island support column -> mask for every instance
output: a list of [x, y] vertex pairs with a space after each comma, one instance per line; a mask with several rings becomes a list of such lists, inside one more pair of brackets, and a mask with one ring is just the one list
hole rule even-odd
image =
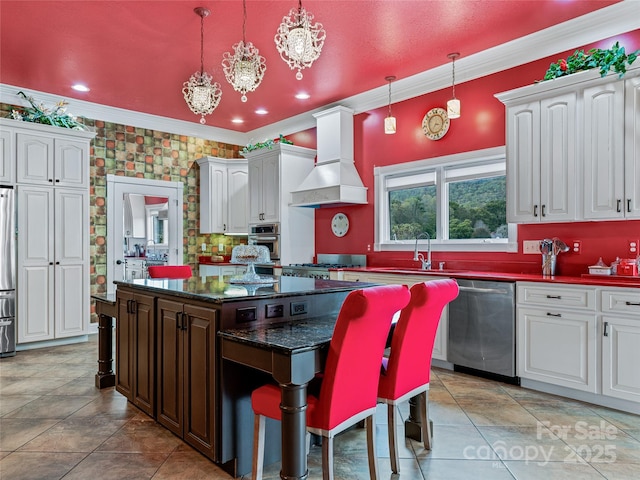
[[113, 319], [117, 316], [117, 311], [114, 294], [112, 299], [111, 296], [92, 295], [96, 302], [96, 313], [98, 317], [98, 371], [95, 377], [95, 386], [100, 389], [115, 386], [115, 374], [113, 370]]

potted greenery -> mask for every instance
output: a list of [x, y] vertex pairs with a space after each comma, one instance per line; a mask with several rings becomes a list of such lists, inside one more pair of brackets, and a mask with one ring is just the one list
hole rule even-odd
[[77, 121], [76, 117], [66, 112], [67, 101], [62, 100], [52, 109], [45, 107], [44, 104], [37, 105], [33, 97], [27, 96], [24, 92], [20, 91], [16, 94], [21, 96], [29, 102], [32, 107], [25, 107], [21, 110], [12, 110], [11, 117], [14, 119], [34, 123], [44, 124], [78, 130], [87, 130], [87, 127]]
[[590, 50], [586, 53], [582, 50], [578, 50], [566, 59], [561, 59], [556, 62], [551, 64], [542, 81], [552, 79], [572, 74], [581, 71], [595, 68], [599, 68], [601, 76], [606, 76], [612, 68], [622, 78], [626, 72], [626, 68], [634, 62], [640, 53], [640, 50], [627, 54], [624, 47], [621, 47], [617, 41], [610, 49], [599, 49], [595, 48]]

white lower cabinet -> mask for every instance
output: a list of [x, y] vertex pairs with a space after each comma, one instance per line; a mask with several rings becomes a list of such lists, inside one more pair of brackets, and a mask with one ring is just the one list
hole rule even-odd
[[[388, 285], [393, 284], [404, 284], [410, 287], [417, 283], [433, 280], [447, 278], [447, 277], [420, 275], [407, 275], [385, 274], [361, 272], [351, 272], [347, 271], [342, 273], [342, 278], [335, 278], [346, 281], [358, 281], [382, 284]], [[443, 361], [447, 361], [447, 354], [448, 312], [448, 308], [446, 305], [443, 310], [434, 343], [432, 358]]]
[[203, 279], [209, 276], [226, 276], [241, 275], [246, 272], [246, 266], [226, 265], [215, 265], [201, 264], [198, 268], [200, 277]]
[[636, 402], [640, 402], [640, 290], [627, 288], [603, 289], [602, 293], [602, 394]]

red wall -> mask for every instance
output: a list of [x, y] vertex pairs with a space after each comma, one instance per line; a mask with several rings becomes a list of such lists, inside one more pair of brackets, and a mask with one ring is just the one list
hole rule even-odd
[[[447, 135], [439, 141], [430, 141], [422, 132], [421, 124], [424, 114], [433, 107], [444, 107], [451, 94], [451, 87], [392, 105], [392, 113], [397, 119], [397, 134], [388, 136], [383, 133], [383, 121], [387, 113], [387, 106], [355, 116], [355, 164], [368, 191], [368, 205], [334, 208], [321, 208], [316, 210], [316, 253], [335, 253], [368, 254], [368, 265], [401, 264], [415, 266], [410, 252], [373, 252], [374, 234], [374, 222], [373, 171], [374, 167], [505, 145], [505, 106], [495, 98], [493, 94], [532, 84], [543, 77], [550, 63], [573, 54], [573, 50], [475, 80], [456, 85], [456, 97], [462, 101], [462, 116], [452, 121]], [[567, 253], [559, 256], [557, 269], [560, 274], [575, 274], [586, 273], [586, 266], [594, 264], [600, 255], [608, 264], [618, 256], [628, 258], [627, 240], [640, 240], [640, 221], [585, 222], [561, 224], [523, 225], [518, 226], [519, 251], [523, 240], [536, 240], [556, 236], [568, 243], [574, 240], [582, 240], [581, 254]], [[488, 268], [527, 273], [539, 273], [540, 256], [517, 253], [434, 252], [433, 262], [446, 261], [449, 268]], [[584, 47], [585, 51], [593, 47], [608, 48], [617, 40], [629, 51], [640, 49], [640, 29], [629, 33]], [[330, 220], [337, 211], [343, 211], [349, 217], [351, 229], [343, 238], [331, 235]], [[315, 148], [314, 131], [306, 131], [292, 136], [296, 144]]]

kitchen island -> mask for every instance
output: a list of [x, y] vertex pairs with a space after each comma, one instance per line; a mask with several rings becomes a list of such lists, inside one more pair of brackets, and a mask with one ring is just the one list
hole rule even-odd
[[[160, 279], [141, 279], [130, 282], [116, 282], [116, 389], [143, 411], [236, 477], [251, 471], [253, 422], [250, 400], [251, 391], [261, 385], [276, 380], [291, 387], [297, 405], [306, 398], [306, 384], [322, 367], [324, 348], [330, 340], [333, 323], [348, 292], [374, 284], [277, 276], [272, 284], [232, 284], [229, 277], [193, 277], [186, 280]], [[313, 331], [316, 337], [302, 346], [293, 346], [289, 354], [283, 352], [281, 343], [274, 344], [274, 351], [267, 353], [274, 368], [256, 365], [257, 354], [242, 336], [274, 330], [291, 332], [291, 339], [305, 338]], [[283, 451], [283, 473], [292, 478], [302, 477], [306, 469], [306, 458], [288, 448]], [[304, 408], [283, 424], [287, 437], [296, 443], [304, 441]], [[268, 426], [265, 462], [275, 461], [280, 457], [279, 424]], [[229, 352], [229, 360], [224, 360], [225, 352]], [[268, 337], [263, 337], [263, 343], [269, 343]]]

